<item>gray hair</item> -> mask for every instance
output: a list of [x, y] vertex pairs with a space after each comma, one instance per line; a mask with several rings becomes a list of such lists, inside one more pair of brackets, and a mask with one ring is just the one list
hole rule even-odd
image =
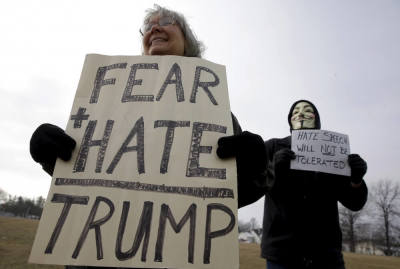
[[204, 52], [205, 48], [202, 42], [198, 40], [194, 33], [191, 29], [184, 16], [179, 13], [160, 6], [154, 3], [154, 7], [146, 10], [146, 15], [144, 19], [143, 24], [147, 24], [154, 15], [167, 16], [171, 17], [179, 26], [183, 34], [185, 39], [184, 52], [184, 56], [191, 57], [197, 57], [201, 58], [202, 53]]

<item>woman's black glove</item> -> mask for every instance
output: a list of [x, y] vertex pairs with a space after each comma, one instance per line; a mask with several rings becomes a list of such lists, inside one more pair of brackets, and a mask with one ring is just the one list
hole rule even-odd
[[266, 165], [267, 159], [265, 145], [263, 139], [259, 135], [246, 131], [245, 131], [238, 135], [223, 137], [218, 140], [218, 147], [216, 153], [221, 159], [232, 157], [236, 157], [238, 178], [244, 179], [263, 180], [266, 174]]
[[351, 169], [351, 182], [355, 184], [360, 184], [363, 178], [367, 171], [367, 163], [357, 154], [351, 154], [349, 155], [348, 156], [348, 162]]
[[75, 140], [68, 135], [60, 128], [54, 125], [45, 123], [41, 125], [36, 129], [31, 138], [30, 143], [30, 152], [33, 159], [37, 162], [41, 164], [43, 169], [49, 174], [52, 175], [57, 157], [61, 158], [62, 160], [67, 161], [71, 158], [72, 152], [76, 145]]

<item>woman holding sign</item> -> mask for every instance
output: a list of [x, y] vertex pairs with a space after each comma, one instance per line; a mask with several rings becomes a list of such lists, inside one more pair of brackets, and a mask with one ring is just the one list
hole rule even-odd
[[[193, 57], [200, 57], [203, 50], [203, 45], [197, 39], [182, 15], [173, 11], [166, 9], [156, 5], [154, 9], [148, 10], [141, 28], [143, 51], [143, 55], [171, 55]], [[76, 141], [58, 127], [50, 124], [42, 124], [33, 134], [30, 143], [30, 151], [33, 159], [41, 164], [44, 170], [52, 176], [56, 160], [60, 158], [66, 161], [70, 159], [72, 152], [76, 145]], [[234, 134], [241, 133], [240, 126], [232, 114]], [[108, 242], [108, 244], [114, 244], [114, 242]]]
[[[342, 236], [340, 227], [337, 202], [354, 211], [360, 210], [367, 201], [367, 187], [363, 179], [367, 169], [366, 162], [356, 154], [348, 154], [348, 162], [352, 172], [350, 177], [311, 171], [290, 170], [290, 161], [295, 158], [295, 154], [291, 149], [291, 136], [280, 139], [275, 138], [253, 146], [254, 150], [265, 152], [267, 161], [264, 167], [265, 171], [264, 177], [261, 173], [256, 177], [248, 177], [247, 181], [238, 183], [246, 186], [248, 193], [241, 193], [241, 200], [249, 204], [265, 195], [262, 244], [262, 257], [267, 259], [267, 269], [298, 269], [302, 268], [327, 269], [344, 269], [344, 263], [341, 251], [342, 245]], [[290, 130], [320, 129], [321, 125], [318, 110], [310, 101], [300, 100], [293, 104], [289, 112], [288, 119]], [[221, 157], [226, 157], [227, 149], [240, 148], [242, 143], [241, 136], [224, 137], [219, 140], [220, 147], [217, 152]], [[235, 155], [239, 158], [244, 158], [244, 156]]]

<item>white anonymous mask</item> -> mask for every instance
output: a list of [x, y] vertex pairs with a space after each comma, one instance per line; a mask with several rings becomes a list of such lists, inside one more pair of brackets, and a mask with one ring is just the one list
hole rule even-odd
[[307, 102], [299, 102], [294, 108], [292, 112], [291, 119], [291, 123], [292, 129], [296, 130], [299, 129], [310, 129], [315, 128], [315, 112], [312, 106]]

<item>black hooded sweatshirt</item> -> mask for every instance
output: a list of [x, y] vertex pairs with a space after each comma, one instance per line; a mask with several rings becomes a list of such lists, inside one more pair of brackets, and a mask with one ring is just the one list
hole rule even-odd
[[[261, 188], [249, 182], [248, 187], [247, 203], [249, 204], [265, 195], [262, 242], [261, 247], [261, 256], [268, 260], [287, 265], [291, 268], [343, 268], [342, 245], [342, 235], [339, 223], [338, 201], [346, 207], [354, 211], [360, 210], [366, 202], [368, 192], [364, 180], [359, 188], [352, 188], [349, 177], [318, 172], [294, 170], [288, 169], [278, 174], [274, 169], [274, 154], [281, 149], [291, 147], [291, 136], [279, 139], [275, 137], [265, 142], [267, 157], [267, 172], [266, 180]], [[321, 125], [318, 111], [312, 103], [306, 100], [300, 100], [292, 105], [288, 116], [289, 126], [292, 112], [296, 104], [300, 102], [307, 102], [313, 106], [316, 117], [316, 129], [320, 129]], [[241, 200], [245, 199], [243, 194]]]

